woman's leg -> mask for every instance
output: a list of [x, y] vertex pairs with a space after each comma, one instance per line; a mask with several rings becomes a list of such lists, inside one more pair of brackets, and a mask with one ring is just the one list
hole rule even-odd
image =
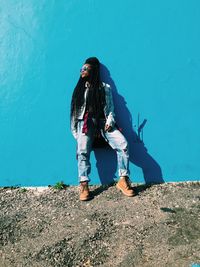
[[129, 176], [129, 157], [128, 144], [125, 138], [121, 132], [115, 128], [110, 132], [106, 132], [102, 130], [102, 135], [112, 148], [117, 152], [118, 166], [119, 176]]
[[135, 194], [131, 186], [129, 178], [129, 159], [128, 144], [125, 138], [121, 132], [115, 128], [110, 132], [104, 132], [102, 129], [102, 134], [106, 140], [107, 140], [110, 145], [117, 153], [118, 163], [119, 175], [120, 179], [116, 185], [117, 188], [122, 191], [124, 195], [131, 197], [135, 195]]
[[94, 133], [93, 126], [92, 128], [91, 122], [88, 122], [88, 131], [87, 135], [84, 133], [82, 133], [83, 121], [79, 121], [77, 126], [78, 128], [77, 148], [78, 166], [78, 170], [79, 182], [90, 181], [89, 176], [91, 169], [90, 159], [90, 155], [91, 151]]

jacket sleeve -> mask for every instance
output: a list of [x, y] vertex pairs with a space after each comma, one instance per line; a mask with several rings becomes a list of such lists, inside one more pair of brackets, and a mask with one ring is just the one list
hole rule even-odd
[[78, 136], [77, 130], [75, 126], [76, 123], [75, 122], [74, 116], [71, 120], [71, 130], [72, 134], [76, 140]]
[[106, 124], [112, 127], [116, 126], [115, 125], [115, 120], [114, 105], [113, 101], [112, 90], [110, 86], [111, 85], [106, 84], [105, 88], [106, 104], [106, 114], [107, 112], [106, 120]]

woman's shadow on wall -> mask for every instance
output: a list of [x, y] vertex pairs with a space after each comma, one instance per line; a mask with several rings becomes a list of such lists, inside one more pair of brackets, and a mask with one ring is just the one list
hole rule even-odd
[[[129, 146], [129, 150], [130, 162], [141, 168], [143, 173], [145, 184], [163, 183], [164, 182], [161, 169], [159, 165], [152, 157], [148, 152], [144, 144], [143, 140], [141, 140], [140, 133], [146, 122], [146, 119], [138, 128], [138, 132], [134, 131], [132, 123], [132, 117], [126, 105], [127, 104], [125, 100], [118, 92], [115, 84], [110, 75], [109, 71], [105, 65], [101, 64], [101, 74], [102, 80], [110, 85], [112, 89], [114, 105], [115, 105], [115, 112], [117, 125], [122, 129], [122, 133], [126, 138], [128, 142]], [[102, 148], [93, 148], [96, 160], [96, 165], [101, 183], [102, 184], [112, 184], [115, 180], [113, 179], [117, 177], [115, 175], [117, 168], [117, 157], [116, 152], [109, 147], [110, 146], [106, 146]]]

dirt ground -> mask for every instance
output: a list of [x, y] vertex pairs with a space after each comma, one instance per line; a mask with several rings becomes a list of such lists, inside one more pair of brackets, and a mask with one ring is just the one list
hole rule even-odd
[[20, 188], [0, 188], [0, 267], [32, 267], [52, 267], [74, 266], [131, 267], [137, 266], [146, 267], [161, 266], [176, 267], [189, 267], [193, 264], [200, 264], [200, 182], [184, 182], [180, 183], [167, 183], [148, 186], [137, 184], [132, 184], [137, 194], [133, 197], [125, 197], [116, 189], [115, 185], [109, 186], [91, 186], [93, 199], [86, 202], [79, 202], [79, 187], [71, 186], [61, 190], [50, 188], [30, 188], [26, 189]]

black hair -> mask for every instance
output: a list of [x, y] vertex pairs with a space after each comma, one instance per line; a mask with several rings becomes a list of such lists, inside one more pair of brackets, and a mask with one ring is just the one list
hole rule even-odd
[[70, 117], [72, 121], [72, 118], [76, 121], [79, 111], [84, 102], [84, 95], [86, 87], [85, 88], [85, 84], [88, 80], [90, 87], [87, 101], [88, 105], [88, 108], [91, 108], [93, 115], [97, 120], [98, 121], [103, 108], [105, 103], [105, 94], [102, 82], [101, 83], [100, 72], [100, 65], [99, 60], [95, 57], [91, 57], [86, 60], [84, 64], [89, 64], [91, 65], [90, 74], [88, 77], [84, 78], [80, 77], [75, 87], [72, 96]]

